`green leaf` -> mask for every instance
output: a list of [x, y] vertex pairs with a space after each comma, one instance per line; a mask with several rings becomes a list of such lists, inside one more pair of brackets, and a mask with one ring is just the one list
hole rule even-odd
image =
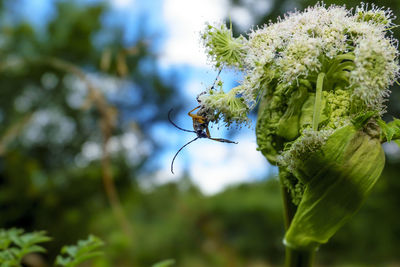
[[47, 236], [45, 231], [35, 231], [37, 232], [28, 233], [21, 236], [22, 241], [25, 246], [30, 246], [38, 243], [47, 242], [51, 240], [51, 238]]
[[36, 245], [32, 245], [34, 246], [30, 246], [23, 250], [25, 254], [36, 252], [40, 252], [41, 253], [46, 252], [46, 248], [45, 250], [43, 247]]
[[0, 229], [0, 267], [15, 266], [19, 266], [22, 259], [25, 255], [34, 252], [45, 252], [45, 249], [36, 244], [49, 241], [50, 239], [43, 230], [41, 231], [29, 233], [24, 233], [24, 231], [20, 229], [13, 228], [8, 230]]
[[379, 114], [375, 111], [369, 111], [362, 113], [357, 116], [354, 118], [352, 120], [353, 125], [358, 129], [359, 129], [365, 126], [365, 125], [369, 120], [371, 118], [374, 116], [378, 115]]
[[391, 122], [387, 123], [381, 119], [379, 119], [377, 120], [378, 124], [381, 128], [384, 141], [390, 142], [393, 139], [400, 139], [400, 120], [395, 118]]
[[175, 260], [173, 259], [166, 259], [168, 260], [164, 260], [160, 262], [156, 263], [153, 265], [151, 266], [154, 267], [167, 267], [171, 266], [175, 264]]
[[87, 240], [82, 240], [78, 241], [77, 245], [68, 246], [64, 246], [61, 250], [61, 254], [66, 254], [65, 256], [61, 255], [58, 255], [55, 262], [56, 265], [67, 267], [73, 267], [85, 261], [103, 254], [101, 251], [97, 250], [104, 245], [103, 241], [97, 237], [90, 235]]
[[339, 228], [355, 214], [368, 195], [380, 176], [385, 162], [385, 157], [380, 140], [373, 138], [363, 131], [352, 125], [348, 125], [335, 131], [328, 139], [321, 149], [299, 164], [294, 175], [306, 184], [303, 196], [285, 237], [285, 246], [301, 250], [315, 250], [319, 245], [327, 242], [336, 233]]
[[291, 96], [288, 103], [288, 107], [285, 112], [285, 113], [281, 118], [277, 126], [277, 134], [282, 137], [283, 137], [287, 140], [293, 140], [299, 136], [299, 131], [300, 127], [299, 124], [301, 112], [301, 108], [306, 100], [307, 100], [308, 96], [307, 88], [304, 86], [300, 86], [299, 89], [294, 92]]

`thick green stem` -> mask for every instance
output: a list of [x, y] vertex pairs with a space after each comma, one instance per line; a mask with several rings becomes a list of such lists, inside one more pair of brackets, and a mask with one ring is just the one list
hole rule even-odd
[[312, 127], [314, 131], [317, 131], [321, 113], [322, 98], [323, 80], [324, 82], [325, 73], [322, 72], [318, 74], [316, 90], [315, 101], [314, 110]]
[[[297, 250], [286, 246], [285, 259], [285, 267], [311, 267], [315, 255], [315, 251], [311, 250], [310, 251], [306, 250]], [[297, 206], [293, 204], [291, 196], [287, 187], [283, 185], [281, 180], [282, 187], [282, 191], [284, 211], [284, 217], [285, 227], [286, 231], [287, 231], [296, 212]], [[285, 170], [280, 169], [280, 172]]]
[[293, 218], [296, 212], [297, 208], [298, 207], [294, 205], [292, 201], [292, 199], [288, 190], [283, 184], [282, 186], [282, 191], [284, 210], [284, 216], [285, 230], [289, 230], [288, 229]]
[[288, 247], [286, 247], [285, 267], [311, 267], [315, 255], [315, 251], [301, 251], [292, 249]]

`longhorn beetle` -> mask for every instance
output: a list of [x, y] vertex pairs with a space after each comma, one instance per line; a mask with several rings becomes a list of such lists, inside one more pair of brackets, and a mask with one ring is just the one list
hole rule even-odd
[[[215, 138], [211, 137], [208, 126], [210, 122], [207, 115], [210, 110], [205, 107], [200, 101], [199, 96], [207, 92], [203, 92], [196, 98], [199, 104], [200, 105], [188, 112], [188, 115], [192, 118], [193, 122], [193, 130], [189, 130], [181, 128], [173, 122], [171, 118], [171, 114], [173, 109], [170, 110], [168, 114], [168, 119], [172, 125], [181, 130], [186, 132], [190, 132], [195, 133], [197, 137], [183, 145], [175, 154], [171, 163], [171, 171], [174, 175], [173, 166], [175, 159], [181, 150], [188, 145], [196, 140], [201, 138], [205, 138], [216, 141], [220, 142], [237, 144], [237, 142], [221, 138]], [[216, 79], [211, 89], [214, 89], [215, 83], [218, 78], [219, 74], [222, 71], [220, 70]], [[195, 110], [199, 110], [195, 114], [193, 113]]]

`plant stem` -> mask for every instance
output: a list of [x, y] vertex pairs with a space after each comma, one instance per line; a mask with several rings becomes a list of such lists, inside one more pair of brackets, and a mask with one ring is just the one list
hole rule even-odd
[[287, 231], [294, 216], [296, 212], [297, 208], [293, 203], [289, 192], [286, 186], [282, 185], [281, 190], [282, 188], [282, 192], [284, 211], [284, 216], [285, 230]]
[[322, 110], [322, 98], [323, 82], [325, 77], [325, 73], [321, 72], [322, 73], [319, 73], [317, 80], [316, 92], [315, 99], [314, 110], [312, 126], [313, 130], [316, 131], [318, 130], [318, 126]]
[[[315, 255], [315, 251], [311, 250], [299, 250], [286, 246], [285, 257], [285, 267], [311, 267]], [[285, 230], [287, 231], [290, 226], [291, 222], [292, 221], [297, 209], [297, 206], [293, 204], [291, 196], [287, 187], [283, 185], [281, 180], [282, 189], [282, 193], [284, 210], [284, 214]], [[280, 175], [283, 172], [287, 172], [286, 170], [280, 169]], [[284, 173], [287, 175], [291, 175], [293, 174]]]
[[285, 267], [311, 267], [315, 255], [315, 251], [303, 251], [292, 249], [288, 247], [286, 247]]

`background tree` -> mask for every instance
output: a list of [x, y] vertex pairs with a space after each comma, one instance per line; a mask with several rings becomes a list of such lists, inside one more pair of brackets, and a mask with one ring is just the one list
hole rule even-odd
[[[147, 159], [160, 149], [149, 133], [151, 125], [166, 119], [165, 115], [173, 102], [170, 95], [177, 89], [170, 85], [175, 81], [172, 76], [167, 79], [161, 77], [155, 63], [156, 58], [152, 44], [156, 36], [146, 36], [140, 28], [136, 30], [142, 33], [134, 43], [124, 43], [121, 36], [122, 29], [114, 28], [111, 35], [101, 21], [109, 9], [104, 3], [83, 4], [73, 1], [55, 1], [55, 15], [41, 31], [24, 21], [16, 19], [8, 22], [9, 14], [14, 12], [22, 2], [18, 1], [3, 1], [0, 12], [2, 40], [0, 49], [1, 123], [0, 196], [0, 227], [20, 226], [27, 230], [46, 229], [56, 240], [49, 249], [51, 258], [61, 246], [86, 236], [99, 213], [109, 209], [109, 204], [102, 183], [106, 163], [109, 172], [105, 189], [115, 184], [122, 200], [137, 192], [137, 174], [145, 168]], [[108, 157], [101, 161], [105, 146], [111, 155], [112, 167], [107, 163]], [[124, 147], [124, 142], [134, 142], [133, 147]], [[95, 41], [105, 34], [102, 42]], [[125, 242], [134, 237], [126, 235]], [[118, 227], [115, 217], [112, 223]]]

